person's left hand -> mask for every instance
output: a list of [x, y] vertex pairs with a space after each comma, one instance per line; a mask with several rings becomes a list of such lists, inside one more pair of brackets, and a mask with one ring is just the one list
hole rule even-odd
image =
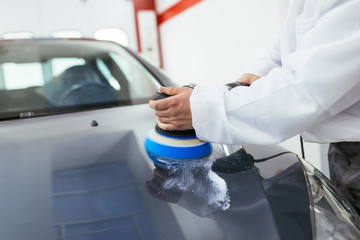
[[192, 123], [192, 118], [189, 99], [192, 93], [193, 89], [188, 87], [170, 87], [166, 88], [162, 87], [161, 86], [160, 91], [171, 96], [167, 98], [159, 100], [149, 100], [149, 106], [155, 110], [155, 114], [158, 118], [157, 124], [161, 128], [165, 130], [185, 130], [193, 128]]

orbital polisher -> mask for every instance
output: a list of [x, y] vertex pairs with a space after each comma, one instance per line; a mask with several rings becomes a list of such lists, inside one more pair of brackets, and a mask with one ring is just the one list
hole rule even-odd
[[[211, 143], [202, 141], [196, 137], [195, 129], [181, 130], [166, 130], [162, 129], [156, 124], [154, 129], [150, 130], [145, 140], [145, 147], [149, 156], [156, 165], [174, 164], [178, 164], [183, 161], [195, 159], [200, 159], [205, 157], [211, 154], [212, 150]], [[152, 99], [157, 100], [166, 98], [171, 96], [157, 91]]]
[[[196, 133], [194, 129], [182, 130], [166, 130], [162, 129], [156, 124], [155, 128], [149, 132], [145, 140], [145, 148], [150, 158], [151, 158], [155, 165], [180, 165], [188, 160], [201, 159], [209, 156], [212, 152], [212, 147], [211, 143], [202, 141], [196, 137]], [[224, 85], [230, 90], [235, 87], [240, 86], [249, 86], [244, 83], [235, 82]], [[157, 91], [152, 99], [157, 100], [166, 98], [171, 96]], [[185, 86], [189, 88], [193, 86]]]

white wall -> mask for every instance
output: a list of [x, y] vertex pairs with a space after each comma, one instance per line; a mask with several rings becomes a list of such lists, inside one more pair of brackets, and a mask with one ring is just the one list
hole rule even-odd
[[[254, 50], [267, 44], [280, 29], [280, 24], [278, 14], [278, 0], [204, 0], [166, 22], [160, 26], [160, 33], [165, 72], [176, 82], [181, 85], [188, 83], [226, 83], [234, 81], [241, 76], [241, 68], [249, 56]], [[326, 146], [317, 144], [305, 143], [305, 157], [316, 167], [328, 175], [326, 152]], [[300, 139], [297, 135], [281, 144], [297, 154], [301, 155]], [[164, 12], [164, 0], [157, 0], [158, 4]]]
[[230, 82], [236, 80], [240, 75], [241, 67], [244, 63], [252, 51], [266, 44], [279, 29], [278, 12], [277, 0], [269, 0], [265, 1], [259, 0], [204, 0], [193, 7], [178, 15], [161, 25], [160, 31], [164, 64], [164, 68], [175, 81], [180, 82], [202, 83], [209, 82]]
[[137, 43], [135, 29], [134, 14], [134, 10], [132, 1], [126, 0], [0, 0], [0, 23], [0, 36], [7, 32], [32, 32], [37, 37], [49, 37], [52, 32], [60, 30], [78, 30], [82, 32], [85, 37], [92, 37], [97, 29], [104, 28], [119, 28], [123, 30], [127, 33], [129, 40], [129, 46], [133, 49], [137, 49]]

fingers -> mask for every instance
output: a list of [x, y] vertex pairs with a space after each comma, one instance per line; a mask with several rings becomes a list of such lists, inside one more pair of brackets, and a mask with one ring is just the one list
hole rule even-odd
[[163, 129], [166, 130], [181, 130], [192, 129], [192, 120], [191, 113], [189, 114], [181, 114], [173, 113], [169, 108], [168, 110], [160, 111], [155, 111], [155, 115], [158, 117], [157, 122], [158, 126]]
[[[166, 110], [173, 106], [175, 106], [179, 104], [179, 100], [181, 101], [188, 100], [191, 94], [192, 90], [191, 88], [185, 87], [180, 87], [182, 88], [176, 87], [162, 87], [161, 86], [160, 91], [168, 95], [170, 95], [170, 97], [164, 99], [156, 100], [150, 100], [149, 102], [149, 106], [154, 109], [159, 111]], [[188, 93], [185, 99], [181, 99], [181, 95]]]
[[166, 130], [186, 130], [191, 129], [193, 128], [192, 123], [192, 122], [187, 120], [179, 121], [175, 122], [170, 120], [163, 120], [166, 122], [163, 122], [159, 120], [157, 120], [157, 124], [161, 129]]
[[166, 109], [164, 110], [155, 110], [155, 115], [160, 118], [169, 118], [171, 115], [171, 111], [168, 110], [170, 109]]
[[169, 107], [167, 101], [169, 99], [163, 99], [161, 100], [151, 100], [149, 101], [149, 105], [151, 108], [156, 110], [159, 111], [167, 110]]
[[[157, 100], [150, 100], [149, 102], [149, 106], [154, 109], [159, 111], [166, 110], [175, 103], [175, 101], [172, 97], [168, 97], [168, 98]], [[160, 91], [168, 95], [173, 96], [177, 95], [183, 92], [184, 90], [183, 88], [173, 87], [160, 87]]]
[[183, 91], [183, 88], [175, 87], [160, 87], [160, 91], [163, 93], [168, 94], [166, 95], [171, 95], [171, 96], [179, 94]]
[[161, 87], [160, 91], [171, 96], [165, 99], [155, 100], [149, 100], [149, 106], [155, 110], [155, 114], [158, 118], [158, 123], [159, 127], [165, 130], [181, 130], [192, 129], [192, 118], [189, 99], [192, 93], [193, 89], [185, 87], [180, 88], [174, 87], [169, 87], [167, 88]]

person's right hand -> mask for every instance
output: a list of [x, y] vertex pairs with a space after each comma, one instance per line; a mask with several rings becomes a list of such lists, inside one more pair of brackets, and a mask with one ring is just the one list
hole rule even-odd
[[155, 114], [158, 118], [157, 124], [161, 129], [166, 130], [185, 130], [193, 128], [192, 123], [192, 117], [190, 105], [190, 97], [192, 93], [193, 89], [188, 87], [161, 87], [160, 90], [163, 94], [164, 93], [171, 96], [165, 99], [155, 100], [149, 100], [149, 106], [155, 110]]
[[259, 76], [251, 74], [242, 74], [244, 75], [235, 81], [239, 82], [243, 82], [249, 85], [250, 85], [258, 79], [260, 78]]

